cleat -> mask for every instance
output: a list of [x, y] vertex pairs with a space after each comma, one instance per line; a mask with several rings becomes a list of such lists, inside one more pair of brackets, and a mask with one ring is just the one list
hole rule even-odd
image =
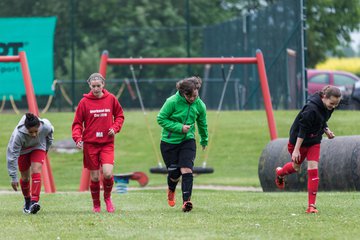
[[111, 198], [107, 198], [109, 199], [104, 199], [106, 206], [107, 212], [112, 213], [115, 211], [115, 208], [112, 202]]
[[169, 188], [167, 192], [168, 198], [168, 204], [170, 207], [174, 207], [176, 202], [175, 201], [175, 191], [171, 191]]
[[29, 212], [32, 214], [36, 214], [41, 208], [38, 202], [32, 202], [30, 208], [29, 207]]
[[26, 214], [30, 214], [30, 210], [25, 207], [23, 209], [23, 213]]
[[310, 214], [313, 213], [318, 213], [318, 211], [315, 205], [314, 204], [310, 204], [306, 211], [306, 213]]
[[25, 198], [25, 201], [23, 209], [23, 213], [26, 214], [30, 214], [30, 210], [31, 202], [30, 198]]
[[278, 188], [282, 190], [285, 188], [285, 183], [284, 178], [283, 176], [279, 176], [278, 174], [278, 170], [279, 172], [282, 168], [281, 167], [277, 167], [276, 170], [276, 174], [275, 183], [277, 187]]
[[95, 213], [100, 213], [101, 211], [101, 207], [99, 206], [94, 206], [92, 211]]
[[184, 212], [190, 212], [192, 210], [193, 206], [192, 202], [190, 201], [186, 201], [183, 203], [182, 210]]

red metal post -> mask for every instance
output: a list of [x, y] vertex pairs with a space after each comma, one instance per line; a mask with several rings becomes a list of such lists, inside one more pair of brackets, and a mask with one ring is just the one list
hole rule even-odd
[[87, 191], [89, 190], [90, 180], [90, 171], [88, 169], [84, 168], [83, 167], [82, 171], [80, 183], [79, 191]]
[[256, 52], [256, 57], [257, 61], [258, 71], [260, 79], [261, 86], [264, 102], [267, 117], [270, 136], [271, 140], [277, 139], [277, 135], [276, 124], [274, 118], [272, 104], [271, 97], [269, 89], [267, 77], [265, 67], [265, 65], [262, 52], [258, 49]]
[[[24, 51], [20, 51], [22, 52], [19, 52], [19, 60], [21, 65], [25, 88], [26, 90], [26, 94], [29, 110], [29, 111], [38, 116], [39, 116], [39, 112], [37, 102], [35, 96], [33, 85], [27, 60], [26, 54]], [[47, 193], [54, 193], [56, 190], [49, 159], [47, 155], [42, 168], [42, 175], [45, 191]]]
[[99, 73], [103, 75], [102, 76], [106, 79], [106, 75], [108, 60], [108, 51], [104, 50], [106, 51], [102, 51], [104, 52], [102, 53], [100, 62]]

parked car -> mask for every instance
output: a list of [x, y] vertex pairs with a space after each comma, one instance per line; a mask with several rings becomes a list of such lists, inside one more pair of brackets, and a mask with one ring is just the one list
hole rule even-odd
[[360, 110], [360, 81], [354, 84], [354, 87], [350, 98], [349, 105], [349, 109], [356, 110]]
[[308, 94], [311, 95], [317, 91], [321, 90], [324, 86], [329, 85], [333, 85], [339, 87], [343, 94], [345, 98], [349, 97], [352, 94], [354, 86], [356, 82], [360, 82], [360, 78], [355, 75], [354, 74], [342, 71], [321, 70], [307, 69], [308, 89]]

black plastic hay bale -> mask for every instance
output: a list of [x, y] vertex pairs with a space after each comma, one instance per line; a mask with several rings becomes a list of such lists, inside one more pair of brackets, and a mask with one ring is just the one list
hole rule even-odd
[[[330, 140], [324, 138], [321, 144], [320, 160], [319, 165], [319, 179], [320, 177], [319, 188], [320, 191], [360, 191], [360, 136], [344, 136], [342, 137], [336, 137]], [[288, 139], [283, 138], [271, 141], [265, 148], [262, 153], [259, 160], [258, 172], [261, 185], [264, 191], [274, 191], [278, 190], [275, 184], [275, 171], [276, 167], [281, 166], [290, 161], [291, 161], [291, 157], [287, 150]], [[305, 191], [307, 188], [307, 161], [305, 160], [299, 172], [286, 176], [285, 191]]]

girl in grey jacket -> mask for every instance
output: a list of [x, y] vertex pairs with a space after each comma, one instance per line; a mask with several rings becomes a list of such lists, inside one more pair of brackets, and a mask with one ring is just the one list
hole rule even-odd
[[[11, 185], [15, 192], [18, 190], [19, 183], [17, 174], [18, 167], [21, 175], [20, 181], [20, 185], [25, 201], [23, 212], [28, 214], [30, 213], [35, 214], [40, 210], [39, 199], [41, 187], [41, 171], [47, 152], [53, 141], [53, 127], [49, 120], [45, 119], [41, 119], [31, 113], [26, 113], [21, 119], [11, 135], [7, 150], [7, 164], [9, 176], [11, 177]], [[30, 182], [30, 174], [31, 176], [31, 185]]]

